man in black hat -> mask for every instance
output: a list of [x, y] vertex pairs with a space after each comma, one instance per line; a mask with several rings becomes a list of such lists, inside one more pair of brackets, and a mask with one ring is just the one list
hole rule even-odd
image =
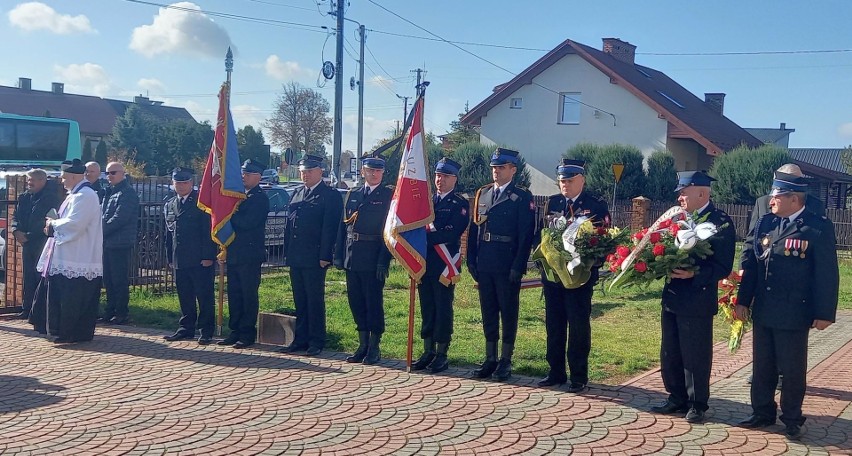
[[[486, 185], [476, 191], [473, 219], [467, 242], [467, 261], [469, 271], [478, 284], [486, 346], [486, 358], [481, 366], [473, 371], [474, 378], [493, 378], [498, 381], [504, 381], [512, 375], [512, 359], [517, 331], [521, 280], [526, 270], [534, 234], [536, 206], [529, 191], [514, 184], [513, 180], [519, 161], [518, 152], [498, 147], [492, 155], [490, 164], [494, 183]], [[500, 338], [501, 321], [503, 330], [501, 358], [497, 361], [497, 345]]]
[[470, 223], [469, 202], [455, 191], [461, 165], [451, 159], [444, 157], [435, 166], [435, 186], [436, 190], [433, 200], [435, 218], [427, 233], [426, 271], [418, 287], [422, 317], [421, 336], [424, 342], [424, 352], [412, 367], [413, 371], [427, 369], [432, 373], [442, 372], [449, 367], [447, 356], [453, 330], [453, 304], [455, 284], [460, 277], [460, 239]]
[[104, 255], [104, 275], [103, 280], [106, 291], [107, 303], [102, 322], [119, 325], [124, 324], [129, 320], [129, 268], [131, 251], [137, 240], [139, 209], [139, 196], [135, 189], [131, 186], [123, 164], [118, 162], [111, 162], [106, 167], [107, 179], [111, 185], [106, 189], [102, 204]]
[[[196, 328], [200, 330], [199, 344], [206, 345], [211, 343], [215, 324], [214, 315], [214, 262], [216, 258], [217, 248], [211, 237], [211, 217], [197, 206], [197, 191], [193, 189], [192, 172], [185, 168], [175, 168], [172, 173], [172, 180], [176, 195], [165, 203], [164, 210], [166, 225], [166, 246], [169, 265], [175, 269], [175, 280], [181, 312], [178, 329], [173, 335], [163, 337], [168, 341], [175, 341], [194, 338]], [[196, 312], [196, 300], [199, 306]]]
[[322, 156], [306, 155], [299, 162], [300, 177], [305, 185], [296, 190], [289, 206], [289, 214], [284, 237], [284, 250], [290, 271], [293, 298], [297, 316], [294, 341], [283, 351], [293, 353], [305, 350], [307, 356], [319, 356], [326, 343], [325, 280], [328, 266], [332, 264], [335, 243], [340, 225], [343, 206], [341, 195], [322, 180]]
[[345, 269], [348, 301], [359, 336], [359, 347], [346, 361], [352, 363], [376, 364], [380, 359], [380, 341], [385, 328], [385, 321], [382, 292], [388, 273], [389, 264], [392, 257], [383, 240], [382, 234], [394, 189], [381, 184], [386, 162], [380, 157], [368, 157], [363, 159], [361, 174], [365, 181], [365, 186], [348, 190], [345, 198], [342, 223], [339, 228], [334, 257], [335, 266]]
[[[569, 392], [576, 393], [582, 392], [588, 382], [588, 360], [591, 347], [591, 303], [594, 285], [598, 282], [598, 264], [592, 268], [590, 279], [582, 286], [572, 289], [568, 289], [558, 282], [551, 282], [542, 274], [543, 293], [545, 300], [545, 319], [547, 335], [547, 360], [550, 367], [548, 375], [538, 382], [539, 386], [563, 385], [569, 379], [566, 375], [566, 352], [570, 375]], [[564, 217], [570, 221], [583, 217], [589, 218], [592, 224], [597, 227], [609, 227], [610, 217], [606, 203], [584, 191], [585, 179], [585, 162], [581, 160], [563, 159], [556, 169], [560, 193], [550, 196], [547, 203], [546, 213], [550, 217]]]
[[781, 392], [781, 420], [786, 426], [785, 434], [788, 439], [797, 440], [803, 435], [801, 427], [805, 420], [801, 408], [805, 394], [808, 351], [808, 333], [811, 328], [824, 330], [835, 321], [839, 290], [839, 275], [834, 228], [831, 221], [807, 209], [807, 183], [802, 177], [777, 171], [774, 177], [770, 203], [771, 213], [760, 218], [744, 244], [742, 258], [743, 276], [737, 298], [736, 314], [739, 319], [746, 320], [750, 308], [753, 322], [753, 364], [754, 376], [751, 388], [752, 415], [738, 424], [744, 428], [757, 428], [774, 424], [776, 420], [775, 390], [779, 371], [784, 377]]
[[261, 278], [261, 265], [266, 258], [265, 237], [265, 229], [269, 208], [269, 199], [259, 186], [262, 172], [266, 167], [254, 160], [248, 159], [242, 164], [242, 179], [247, 196], [239, 205], [230, 220], [234, 233], [234, 239], [227, 249], [227, 266], [229, 322], [230, 336], [216, 344], [221, 345], [231, 345], [239, 350], [255, 344], [257, 332], [256, 324], [258, 316], [259, 304], [258, 292]]
[[47, 218], [44, 233], [49, 236], [38, 262], [37, 269], [47, 281], [48, 287], [46, 304], [36, 301], [29, 319], [36, 330], [57, 336], [54, 343], [71, 343], [91, 341], [94, 335], [103, 266], [103, 239], [98, 196], [84, 179], [85, 168], [79, 159], [63, 162], [61, 180], [68, 194], [61, 205], [56, 218]]
[[58, 209], [60, 202], [59, 194], [43, 169], [33, 169], [26, 172], [26, 180], [27, 190], [18, 199], [10, 229], [16, 241], [22, 245], [23, 295], [22, 312], [17, 316], [22, 319], [28, 319], [39, 278], [36, 266], [47, 238], [44, 232], [46, 214], [52, 209]]
[[661, 375], [669, 397], [663, 404], [651, 408], [651, 412], [666, 414], [685, 414], [686, 422], [701, 423], [708, 408], [710, 375], [712, 362], [712, 338], [713, 316], [718, 312], [718, 281], [728, 276], [732, 270], [735, 247], [735, 230], [733, 222], [725, 212], [715, 207], [710, 199], [711, 183], [715, 179], [700, 171], [678, 172], [679, 181], [675, 191], [679, 194], [678, 201], [683, 209], [692, 214], [694, 219], [703, 219], [715, 225], [719, 231], [708, 239], [714, 253], [703, 259], [696, 259], [696, 269], [690, 271], [679, 269], [672, 270], [662, 292], [662, 308]]

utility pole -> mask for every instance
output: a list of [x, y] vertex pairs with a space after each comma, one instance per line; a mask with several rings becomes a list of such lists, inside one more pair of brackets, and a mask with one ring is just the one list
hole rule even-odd
[[366, 37], [365, 32], [365, 26], [360, 23], [359, 28], [360, 42], [358, 94], [359, 98], [358, 119], [357, 157], [356, 177], [356, 183], [360, 183], [360, 170], [362, 165], [363, 155], [363, 134], [364, 112], [364, 59], [365, 41]]
[[402, 96], [398, 94], [396, 94], [396, 96], [404, 101], [404, 107], [403, 122], [405, 122], [407, 118], [407, 108], [409, 96]]
[[333, 150], [330, 174], [335, 182], [338, 182], [339, 174], [340, 161], [342, 149], [342, 115], [343, 93], [343, 68], [344, 36], [344, 12], [345, 0], [336, 0], [336, 14], [335, 12], [330, 13], [336, 15], [337, 24], [336, 33], [335, 95]]
[[417, 68], [413, 70], [410, 70], [411, 72], [416, 73], [416, 95], [419, 97], [421, 94], [421, 85], [422, 77], [425, 73], [426, 71], [420, 68]]

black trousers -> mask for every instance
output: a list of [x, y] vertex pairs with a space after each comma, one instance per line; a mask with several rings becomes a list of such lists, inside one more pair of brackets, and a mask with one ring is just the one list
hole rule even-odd
[[325, 280], [327, 269], [318, 267], [314, 268], [298, 268], [290, 267], [290, 274], [297, 319], [294, 337], [293, 346], [300, 347], [313, 347], [321, 349], [325, 347], [326, 337]]
[[423, 277], [421, 283], [418, 287], [422, 320], [421, 335], [423, 339], [430, 338], [436, 343], [450, 343], [453, 330], [453, 306], [455, 283], [446, 286], [439, 281], [440, 276], [427, 276]]
[[366, 331], [381, 334], [385, 331], [385, 318], [383, 304], [383, 294], [384, 280], [378, 280], [376, 271], [356, 271], [346, 270], [346, 278], [348, 302], [358, 331]]
[[546, 358], [550, 367], [550, 376], [554, 379], [565, 379], [566, 355], [570, 372], [570, 382], [575, 383], [588, 384], [588, 361], [591, 348], [591, 302], [593, 291], [593, 285], [588, 284], [576, 289], [567, 289], [558, 285], [543, 282], [543, 292], [545, 300], [545, 319], [547, 338]]
[[31, 311], [36, 289], [40, 278], [40, 276], [36, 268], [39, 259], [45, 244], [44, 241], [38, 242], [29, 241], [23, 244], [22, 251], [23, 285], [22, 306], [22, 310], [27, 313]]
[[781, 389], [781, 421], [788, 425], [801, 425], [806, 420], [802, 415], [802, 404], [805, 396], [809, 329], [795, 330], [786, 330], [771, 328], [755, 324], [753, 331], [753, 379], [751, 387], [751, 399], [754, 415], [772, 419], [776, 417], [777, 405], [775, 401], [775, 394], [779, 371], [783, 378]]
[[713, 316], [685, 316], [662, 310], [661, 372], [663, 381], [671, 403], [693, 407], [701, 411], [708, 410], [709, 384], [712, 362], [712, 334]]
[[258, 292], [261, 276], [261, 262], [234, 265], [228, 265], [227, 274], [228, 286], [227, 290], [229, 314], [229, 327], [231, 331], [231, 337], [246, 343], [255, 343], [257, 332], [256, 328], [259, 306]]
[[497, 342], [500, 338], [500, 325], [502, 321], [502, 343], [514, 344], [517, 334], [519, 307], [520, 282], [512, 283], [508, 280], [508, 271], [501, 273], [479, 271], [479, 294], [485, 340], [489, 342]]
[[103, 263], [104, 271], [103, 282], [107, 297], [107, 303], [104, 315], [105, 318], [117, 317], [123, 319], [128, 317], [129, 309], [129, 269], [131, 248], [103, 248]]
[[60, 275], [53, 275], [48, 277], [49, 283], [47, 295], [47, 328], [49, 333], [72, 342], [89, 341], [93, 339], [98, 311], [98, 303], [97, 298], [100, 292], [100, 279], [88, 280], [82, 277], [78, 278], [70, 278]]
[[[194, 335], [197, 328], [203, 337], [213, 337], [215, 323], [214, 266], [203, 267], [199, 265], [194, 267], [175, 269], [175, 279], [181, 312], [178, 332]], [[199, 309], [196, 312], [196, 301]]]

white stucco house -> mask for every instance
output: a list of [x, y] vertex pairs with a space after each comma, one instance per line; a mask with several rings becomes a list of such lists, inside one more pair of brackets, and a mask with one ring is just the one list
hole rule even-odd
[[556, 165], [564, 152], [576, 144], [587, 142], [601, 144], [622, 143], [636, 146], [647, 156], [656, 149], [666, 148], [673, 153], [678, 170], [709, 169], [714, 157], [741, 144], [756, 148], [763, 143], [723, 115], [725, 93], [707, 93], [703, 101], [660, 71], [634, 63], [636, 46], [616, 38], [604, 38], [602, 51], [568, 39], [562, 43], [508, 82], [495, 87], [492, 94], [473, 108], [461, 119], [462, 123], [479, 127], [481, 142], [509, 147], [520, 151], [528, 163], [546, 176], [553, 176]]

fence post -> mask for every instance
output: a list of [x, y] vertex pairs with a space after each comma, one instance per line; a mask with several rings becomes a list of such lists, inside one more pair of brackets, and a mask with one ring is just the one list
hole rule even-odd
[[648, 214], [650, 206], [650, 199], [640, 196], [632, 199], [632, 212], [630, 224], [631, 231], [637, 231], [649, 226]]

